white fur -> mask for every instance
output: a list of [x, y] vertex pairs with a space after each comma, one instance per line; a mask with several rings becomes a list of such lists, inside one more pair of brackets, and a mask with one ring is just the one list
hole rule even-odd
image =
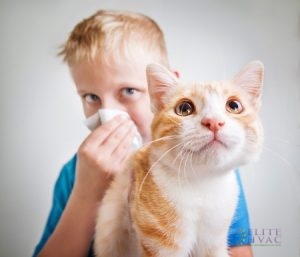
[[103, 199], [98, 212], [97, 222], [95, 230], [95, 235], [94, 248], [96, 256], [107, 257], [122, 257], [120, 256], [136, 257], [140, 256], [138, 252], [138, 248], [135, 233], [134, 233], [129, 215], [128, 201], [128, 197], [131, 184], [131, 177], [128, 170], [117, 175], [111, 186], [106, 193], [105, 197]]
[[[203, 169], [203, 167], [192, 166], [191, 162], [183, 167], [183, 165], [174, 165], [172, 158], [165, 157], [152, 171], [152, 173], [158, 186], [163, 188], [165, 194], [173, 203], [180, 218], [177, 225], [179, 232], [175, 241], [182, 247], [180, 251], [176, 250], [167, 254], [163, 252], [159, 256], [164, 257], [168, 256], [181, 257], [187, 256], [194, 257], [205, 257], [207, 252], [211, 251], [212, 248], [218, 252], [211, 252], [211, 256], [222, 257], [228, 257], [227, 250], [227, 233], [234, 214], [238, 196], [238, 188], [236, 178], [234, 172], [230, 171], [224, 172], [220, 174], [209, 174], [197, 169]], [[184, 172], [189, 172], [193, 170], [199, 173], [189, 177], [184, 175]], [[166, 172], [166, 166], [178, 167], [179, 169]], [[177, 176], [182, 173], [182, 177]]]

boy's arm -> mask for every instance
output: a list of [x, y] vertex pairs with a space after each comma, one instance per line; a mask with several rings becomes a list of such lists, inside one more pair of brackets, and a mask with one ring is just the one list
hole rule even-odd
[[52, 234], [59, 221], [62, 214], [65, 208], [73, 188], [75, 177], [76, 164], [77, 160], [77, 155], [74, 155], [72, 159], [67, 162], [62, 168], [57, 179], [54, 187], [53, 196], [52, 206], [50, 211], [48, 217], [42, 236], [39, 242], [36, 246], [34, 252], [32, 256], [36, 257]]
[[[34, 252], [33, 257], [40, 256], [68, 256], [67, 251], [77, 252], [79, 256], [86, 256], [86, 254], [81, 254], [81, 252], [87, 252], [91, 246], [91, 242], [90, 235], [93, 235], [93, 226], [95, 218], [89, 216], [88, 213], [93, 211], [96, 213], [99, 202], [97, 201], [95, 205], [92, 205], [90, 201], [83, 201], [77, 198], [76, 188], [74, 191], [74, 180], [77, 161], [77, 156], [75, 155], [63, 168], [55, 185], [53, 199], [53, 205], [42, 237]], [[81, 238], [72, 237], [79, 234]], [[86, 233], [88, 231], [88, 227], [91, 227], [90, 232]], [[105, 185], [101, 187], [105, 191]], [[72, 254], [72, 256], [76, 256], [76, 254]]]
[[252, 247], [249, 245], [245, 245], [247, 246], [233, 247], [229, 248], [230, 256], [231, 257], [253, 257]]
[[121, 117], [117, 117], [111, 121], [108, 122], [94, 130], [81, 145], [77, 153], [76, 177], [73, 189], [65, 209], [55, 229], [38, 256], [55, 256], [64, 257], [71, 256], [73, 257], [86, 256], [90, 248], [92, 242], [98, 207], [111, 180], [113, 175], [124, 170], [125, 164], [131, 152], [131, 145], [135, 132], [135, 128], [131, 120], [125, 120]]
[[236, 170], [236, 176], [239, 188], [239, 194], [238, 203], [235, 212], [234, 218], [231, 225], [229, 232], [228, 238], [230, 255], [232, 257], [253, 257], [253, 254], [251, 244], [250, 225], [247, 206], [244, 192], [239, 172], [240, 171]]
[[76, 193], [75, 187], [70, 196], [69, 200], [65, 209], [54, 231], [46, 243], [39, 255], [40, 256], [58, 256], [65, 257], [70, 256], [74, 257], [78, 256], [87, 256], [93, 237], [94, 230], [97, 211], [99, 201], [90, 200], [82, 197]]

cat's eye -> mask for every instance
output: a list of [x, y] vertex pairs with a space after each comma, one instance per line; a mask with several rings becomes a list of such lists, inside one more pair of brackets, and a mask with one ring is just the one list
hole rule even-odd
[[239, 114], [243, 111], [243, 107], [241, 103], [238, 99], [232, 98], [233, 99], [229, 99], [226, 104], [226, 110], [231, 113], [238, 114]]
[[187, 116], [192, 114], [195, 110], [194, 106], [192, 102], [188, 100], [184, 100], [177, 104], [177, 106], [175, 108], [175, 113], [180, 116]]

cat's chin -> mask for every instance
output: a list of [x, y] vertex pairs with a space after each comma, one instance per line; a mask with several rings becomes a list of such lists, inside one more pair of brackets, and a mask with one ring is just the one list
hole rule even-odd
[[234, 145], [236, 146], [229, 145], [217, 139], [212, 139], [204, 144], [200, 147], [193, 147], [182, 149], [186, 154], [182, 155], [184, 159], [187, 155], [189, 159], [194, 167], [199, 167], [201, 171], [202, 169], [207, 170], [217, 170], [232, 169], [240, 163], [239, 158], [237, 155], [238, 151], [240, 145]]
[[220, 140], [218, 139], [214, 139], [212, 140], [203, 146], [200, 150], [201, 151], [216, 152], [226, 150], [228, 149], [228, 146]]
[[221, 155], [225, 153], [230, 151], [229, 146], [222, 141], [214, 138], [210, 140], [207, 140], [207, 142], [202, 142], [201, 144], [188, 146], [183, 148], [183, 151], [194, 156], [198, 156], [206, 159], [211, 158], [211, 159], [215, 158], [216, 155]]

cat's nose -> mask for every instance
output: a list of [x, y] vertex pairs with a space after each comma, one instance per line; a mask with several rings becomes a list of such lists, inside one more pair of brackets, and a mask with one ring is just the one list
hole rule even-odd
[[217, 132], [224, 126], [225, 122], [219, 119], [213, 118], [203, 118], [201, 122], [201, 124], [210, 130], [215, 133]]

